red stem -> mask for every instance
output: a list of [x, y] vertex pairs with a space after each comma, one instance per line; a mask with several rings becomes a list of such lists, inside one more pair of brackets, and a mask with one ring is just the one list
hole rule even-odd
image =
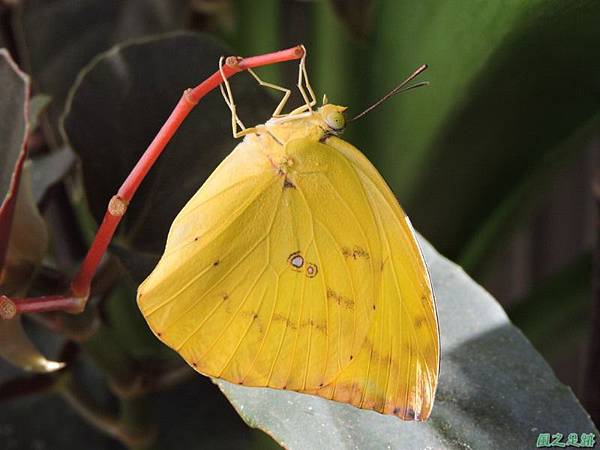
[[[3, 295], [3, 299], [14, 302], [18, 312], [37, 312], [55, 310], [74, 311], [74, 300], [78, 298], [85, 301], [89, 295], [91, 281], [104, 254], [129, 203], [145, 177], [183, 121], [200, 100], [224, 81], [219, 70], [193, 89], [187, 89], [166, 121], [109, 204], [106, 213], [87, 254], [71, 284], [71, 297], [57, 296], [10, 300]], [[300, 59], [304, 53], [303, 46], [297, 46], [285, 50], [247, 58], [228, 57], [222, 71], [226, 79], [243, 70], [282, 62]]]
[[50, 296], [44, 296], [32, 298], [9, 298], [1, 294], [0, 299], [0, 318], [5, 319], [10, 319], [19, 314], [26, 313], [35, 313], [53, 311], [58, 310], [73, 313], [79, 313], [83, 311], [86, 299], [81, 297], [72, 297], [56, 295]]

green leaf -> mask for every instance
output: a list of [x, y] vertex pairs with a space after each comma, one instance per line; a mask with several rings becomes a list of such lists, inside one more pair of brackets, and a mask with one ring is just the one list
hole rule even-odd
[[[3, 100], [0, 104], [0, 265], [0, 285], [5, 293], [23, 292], [23, 285], [31, 274], [33, 265], [41, 259], [47, 241], [46, 230], [35, 205], [31, 200], [30, 178], [25, 179], [23, 168], [27, 154], [25, 143], [29, 129], [28, 114], [28, 99], [30, 90], [29, 77], [19, 69], [6, 50], [2, 49], [0, 53], [0, 96]], [[42, 254], [39, 250], [39, 236], [43, 242]], [[31, 238], [29, 243], [27, 237]]]
[[[282, 2], [278, 0], [262, 0], [258, 2], [254, 0], [234, 0], [236, 23], [235, 32], [231, 37], [232, 44], [241, 55], [248, 56], [276, 51], [281, 46], [280, 42], [281, 10]], [[280, 82], [280, 65], [272, 65], [259, 69], [260, 75], [267, 82], [276, 83]]]
[[[539, 283], [524, 297], [516, 300], [513, 307], [508, 311], [511, 318], [518, 327], [525, 333], [539, 351], [547, 357], [552, 357], [565, 348], [573, 349], [571, 345], [574, 338], [581, 338], [589, 329], [591, 320], [592, 260], [591, 254], [587, 253], [576, 258]], [[563, 336], [560, 340], [556, 340], [556, 330], [561, 330]]]
[[39, 203], [48, 189], [62, 179], [71, 169], [75, 162], [76, 158], [72, 151], [67, 147], [63, 147], [57, 150], [51, 151], [35, 157], [31, 161], [31, 169], [32, 185], [34, 197], [37, 203]]
[[[356, 115], [360, 104], [365, 101], [364, 76], [364, 60], [368, 54], [368, 47], [355, 39], [353, 39], [334, 9], [334, 5], [341, 2], [315, 2], [311, 7], [313, 27], [313, 40], [316, 44], [307, 49], [307, 58], [319, 104], [323, 94], [327, 95], [329, 102], [336, 104], [342, 104], [348, 107], [350, 116]], [[358, 127], [350, 126], [347, 131], [346, 138], [358, 145], [354, 138]], [[331, 63], [334, 56], [335, 64]], [[365, 6], [371, 2], [365, 1]]]
[[[532, 207], [518, 191], [527, 181], [530, 173], [562, 142], [599, 112], [597, 98], [600, 88], [600, 66], [588, 63], [600, 52], [600, 2], [568, 0], [498, 0], [476, 3], [447, 0], [415, 2], [382, 1], [376, 15], [376, 30], [369, 77], [373, 97], [396, 84], [397, 80], [423, 62], [431, 65], [423, 79], [431, 80], [431, 86], [390, 102], [370, 117], [372, 138], [368, 150], [406, 207], [416, 225], [443, 253], [454, 259], [496, 213], [496, 208], [509, 198], [514, 205], [494, 228], [502, 230]], [[487, 245], [467, 267], [475, 267], [489, 255], [494, 246]], [[581, 149], [575, 146], [568, 149], [570, 154]], [[500, 238], [490, 243], [502, 243]]]
[[6, 207], [7, 198], [13, 179], [13, 175], [17, 162], [24, 152], [24, 144], [27, 133], [26, 101], [29, 95], [29, 81], [27, 75], [20, 71], [6, 49], [0, 49], [0, 87], [1, 91], [0, 114], [0, 195], [2, 208]]
[[568, 167], [568, 163], [579, 149], [583, 149], [593, 132], [597, 130], [600, 119], [600, 113], [595, 115], [578, 129], [573, 135], [553, 148], [547, 150], [542, 159], [538, 162], [506, 192], [504, 198], [500, 199], [494, 208], [484, 220], [477, 224], [477, 228], [466, 242], [457, 259], [461, 266], [470, 273], [474, 275], [480, 275], [489, 267], [492, 260], [489, 256], [500, 247], [515, 230], [527, 220], [528, 216], [525, 212], [533, 210], [536, 202], [548, 188], [556, 175], [562, 173]]
[[38, 93], [49, 94], [53, 99], [48, 110], [48, 116], [53, 147], [59, 145], [58, 120], [62, 111], [67, 94], [81, 68], [99, 53], [124, 40], [184, 28], [189, 11], [185, 0], [79, 0], [75, 2], [68, 0], [23, 0], [19, 6], [13, 24], [17, 37], [20, 54], [24, 56], [26, 68], [31, 75]]
[[422, 238], [421, 243], [431, 275], [436, 295], [442, 346], [440, 381], [431, 417], [426, 423], [412, 423], [308, 395], [263, 388], [252, 388], [236, 385], [220, 380], [215, 381], [247, 423], [263, 430], [288, 449], [324, 448], [331, 449], [362, 449], [483, 448], [487, 449], [534, 448], [539, 433], [599, 433], [569, 388], [559, 382], [548, 365], [534, 349], [520, 331], [511, 324], [502, 308], [487, 292], [468, 277], [462, 269], [440, 255]]
[[[32, 192], [29, 161], [27, 161], [20, 172], [20, 179], [8, 241], [8, 246], [5, 263], [2, 267], [0, 279], [0, 294], [19, 296], [26, 294], [30, 280], [46, 252], [48, 244], [48, 235], [45, 223], [39, 212]], [[56, 371], [64, 367], [63, 363], [49, 360], [40, 353], [31, 342], [23, 330], [20, 317], [16, 317], [9, 320], [0, 319], [0, 357], [24, 370], [41, 373]]]
[[32, 192], [29, 165], [26, 161], [27, 153], [25, 143], [30, 127], [28, 118], [29, 110], [28, 100], [30, 89], [29, 78], [16, 65], [6, 50], [2, 49], [0, 53], [0, 96], [3, 100], [0, 104], [0, 195], [2, 201], [0, 205], [0, 285], [2, 292], [11, 295], [25, 294], [29, 279], [45, 253], [48, 241], [45, 224], [38, 210]]
[[[90, 209], [98, 222], [102, 219], [108, 201], [125, 179], [166, 119], [186, 88], [195, 86], [217, 70], [219, 57], [231, 53], [214, 39], [202, 35], [178, 32], [157, 38], [147, 39], [116, 47], [95, 59], [81, 74], [70, 95], [64, 119], [64, 130], [73, 149], [81, 158], [85, 186]], [[140, 251], [156, 254], [162, 251], [171, 222], [220, 161], [235, 147], [236, 141], [231, 137], [230, 114], [217, 89], [205, 97], [185, 121], [142, 185], [129, 207], [120, 227], [125, 243]], [[238, 76], [232, 82], [235, 98], [240, 107], [242, 119], [249, 123], [263, 122], [274, 108], [274, 102], [250, 76]], [[245, 120], [249, 117], [262, 117], [255, 120]]]
[[45, 222], [38, 209], [33, 193], [30, 172], [31, 163], [27, 160], [20, 173], [20, 181], [15, 204], [8, 240], [8, 245], [5, 262], [2, 268], [2, 275], [0, 279], [0, 289], [9, 295], [24, 295], [27, 291], [31, 277], [46, 253], [49, 239]]
[[157, 340], [146, 324], [143, 317], [140, 313], [135, 300], [137, 287], [141, 281], [132, 283], [129, 279], [115, 286], [105, 302], [104, 308], [106, 312], [107, 320], [110, 324], [111, 334], [123, 349], [130, 355], [137, 359], [150, 358], [160, 358], [166, 360], [180, 360], [180, 358]]
[[29, 100], [29, 110], [28, 114], [29, 126], [30, 130], [36, 130], [40, 116], [45, 110], [51, 102], [51, 97], [47, 95], [40, 94], [35, 96]]
[[[0, 295], [21, 295], [25, 293], [30, 277], [45, 253], [48, 240], [45, 224], [37, 209], [32, 193], [28, 167], [25, 163], [26, 154], [25, 141], [29, 130], [28, 115], [29, 79], [17, 66], [5, 49], [0, 49], [0, 135], [0, 197], [2, 201], [0, 208]], [[37, 372], [50, 372], [62, 368], [64, 364], [48, 360], [34, 347], [22, 329], [20, 317], [7, 320], [0, 319], [0, 356], [13, 364], [26, 370]]]
[[373, 8], [374, 4], [373, 0], [329, 0], [329, 2], [351, 33], [355, 36], [365, 38], [371, 30], [371, 21]]
[[136, 250], [132, 250], [118, 244], [111, 244], [109, 248], [112, 253], [118, 257], [122, 264], [126, 267], [133, 282], [137, 285], [141, 284], [156, 266], [160, 259], [160, 255], [155, 253], [150, 253]]
[[49, 360], [44, 357], [33, 345], [25, 333], [22, 327], [20, 317], [8, 320], [4, 320], [0, 319], [0, 357], [14, 365], [24, 370], [39, 373], [53, 372], [64, 367], [64, 363]]

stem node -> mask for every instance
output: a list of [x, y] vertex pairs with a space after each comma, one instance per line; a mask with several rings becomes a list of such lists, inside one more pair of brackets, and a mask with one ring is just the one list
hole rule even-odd
[[242, 60], [244, 58], [242, 58], [238, 56], [230, 56], [226, 58], [225, 63], [228, 66], [232, 68], [236, 68]]
[[17, 308], [14, 302], [4, 295], [0, 295], [0, 317], [5, 320], [9, 320], [13, 318], [17, 315]]
[[108, 206], [108, 210], [111, 215], [120, 217], [124, 215], [126, 211], [128, 206], [128, 202], [117, 195], [114, 195], [109, 202]]
[[183, 94], [183, 97], [190, 105], [195, 106], [198, 102], [194, 97], [192, 94], [193, 90], [194, 89], [189, 88], [185, 90]]

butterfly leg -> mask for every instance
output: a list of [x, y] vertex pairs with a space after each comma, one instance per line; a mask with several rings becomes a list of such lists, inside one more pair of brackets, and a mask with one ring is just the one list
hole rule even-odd
[[316, 100], [314, 92], [309, 82], [306, 67], [306, 50], [304, 46], [301, 46], [304, 52], [299, 64], [297, 85], [304, 100], [305, 104], [295, 109], [288, 114], [282, 114], [282, 111], [288, 100], [291, 94], [291, 90], [282, 87], [274, 84], [263, 81], [252, 69], [248, 69], [248, 71], [256, 80], [261, 86], [268, 87], [279, 90], [285, 93], [284, 96], [271, 116], [277, 118], [292, 116], [311, 110], [316, 103]]
[[265, 82], [251, 69], [246, 69], [261, 86], [267, 87], [278, 90], [285, 93], [280, 102], [271, 116], [275, 118], [284, 116], [281, 112], [285, 106], [291, 94], [291, 90], [277, 85], [272, 83]]
[[[219, 85], [221, 93], [225, 101], [231, 112], [231, 118], [232, 134], [234, 138], [239, 138], [248, 134], [256, 133], [256, 128], [246, 128], [245, 126], [237, 114], [236, 105], [233, 96], [230, 84], [224, 73], [223, 68], [224, 57], [219, 58], [219, 71], [224, 81], [223, 84]], [[238, 132], [238, 125], [240, 129]]]
[[[295, 109], [288, 114], [282, 115], [281, 112], [286, 104], [291, 93], [290, 90], [274, 84], [265, 82], [251, 69], [247, 69], [260, 85], [273, 88], [284, 92], [284, 96], [273, 113], [273, 118], [282, 117], [297, 116], [301, 114], [310, 112], [316, 103], [316, 97], [308, 79], [306, 67], [306, 49], [302, 45], [303, 53], [299, 65], [297, 86], [305, 102], [305, 104]], [[219, 70], [224, 81], [220, 86], [221, 93], [225, 101], [231, 112], [231, 117], [232, 133], [235, 139], [252, 133], [257, 133], [257, 128], [246, 128], [237, 114], [236, 107], [230, 84], [225, 76], [223, 68], [224, 56], [219, 59]], [[241, 130], [238, 132], [238, 125]]]
[[[225, 102], [231, 111], [231, 118], [232, 134], [235, 139], [254, 133], [258, 134], [264, 131], [272, 137], [278, 144], [283, 145], [281, 141], [263, 126], [248, 128], [247, 129], [237, 114], [236, 107], [232, 92], [231, 87], [227, 79], [224, 75], [223, 68], [223, 63], [224, 59], [222, 56], [219, 61], [219, 70], [224, 81], [224, 83], [220, 85], [220, 90]], [[262, 81], [251, 69], [247, 69], [255, 78], [262, 85], [280, 90], [285, 91], [284, 97], [273, 114], [278, 114], [285, 105], [291, 93], [291, 90]], [[238, 125], [240, 129], [238, 132]]]
[[298, 78], [297, 86], [305, 102], [306, 103], [288, 114], [291, 115], [299, 114], [307, 111], [311, 111], [313, 107], [317, 102], [314, 92], [308, 78], [306, 67], [306, 49], [302, 46], [304, 53], [299, 63]]

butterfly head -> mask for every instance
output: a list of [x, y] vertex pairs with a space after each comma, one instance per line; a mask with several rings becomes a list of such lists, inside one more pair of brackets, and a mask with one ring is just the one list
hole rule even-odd
[[322, 123], [322, 127], [330, 133], [333, 134], [340, 134], [344, 131], [346, 124], [346, 119], [344, 113], [348, 107], [329, 104], [325, 104], [318, 109], [317, 112]]

